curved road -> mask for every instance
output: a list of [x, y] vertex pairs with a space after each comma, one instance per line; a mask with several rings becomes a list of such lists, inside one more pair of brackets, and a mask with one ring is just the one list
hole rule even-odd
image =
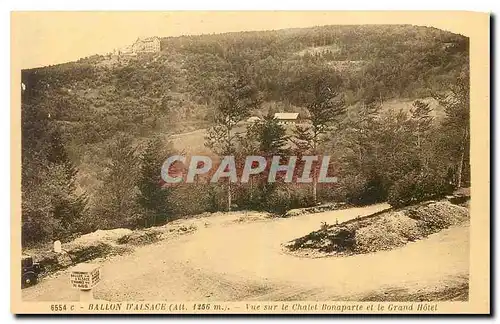
[[[185, 220], [198, 224], [198, 230], [192, 234], [146, 246], [140, 247], [130, 254], [113, 257], [102, 262], [103, 281], [95, 288], [94, 298], [112, 301], [137, 300], [197, 301], [210, 300], [228, 301], [245, 300], [359, 300], [373, 294], [382, 295], [404, 290], [406, 294], [432, 292], [467, 284], [469, 261], [469, 235], [468, 226], [454, 227], [394, 250], [355, 256], [308, 259], [282, 253], [281, 244], [319, 228], [322, 221], [333, 224], [337, 220], [341, 222], [388, 208], [386, 204], [313, 214], [284, 219], [271, 219], [240, 223], [243, 214], [223, 215], [194, 220]], [[78, 301], [78, 292], [70, 288], [67, 270], [51, 277], [43, 279], [38, 285], [23, 290], [23, 300], [52, 301]]]

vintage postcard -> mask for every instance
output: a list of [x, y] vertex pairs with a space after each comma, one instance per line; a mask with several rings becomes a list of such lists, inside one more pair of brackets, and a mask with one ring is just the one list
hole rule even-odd
[[490, 97], [489, 40], [490, 17], [488, 13], [462, 12], [105, 12], [12, 12], [11, 201], [11, 309], [13, 313], [100, 314], [490, 314], [490, 256], [489, 125]]

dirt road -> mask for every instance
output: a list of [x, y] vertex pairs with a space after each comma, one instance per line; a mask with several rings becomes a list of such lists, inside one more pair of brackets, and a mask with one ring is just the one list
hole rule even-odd
[[[455, 287], [463, 287], [467, 285], [469, 262], [469, 226], [451, 228], [395, 250], [348, 257], [336, 257], [314, 259], [300, 258], [283, 253], [281, 244], [318, 228], [323, 221], [330, 224], [369, 214], [387, 208], [386, 203], [372, 206], [300, 216], [287, 219], [271, 219], [245, 222], [241, 214], [225, 215], [196, 220], [198, 227], [197, 232], [171, 240], [138, 248], [131, 254], [114, 257], [102, 263], [103, 281], [95, 288], [95, 298], [112, 301], [135, 300], [197, 301], [210, 300], [226, 301], [247, 300], [357, 300], [369, 298], [376, 299], [402, 294], [407, 295], [429, 294]], [[70, 288], [67, 270], [54, 276], [43, 280], [36, 286], [23, 290], [23, 300], [52, 301], [78, 301], [78, 292]]]

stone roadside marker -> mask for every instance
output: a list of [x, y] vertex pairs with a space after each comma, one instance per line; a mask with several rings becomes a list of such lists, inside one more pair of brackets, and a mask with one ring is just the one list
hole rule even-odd
[[101, 269], [99, 265], [86, 263], [81, 263], [83, 264], [79, 264], [72, 269], [70, 273], [70, 282], [73, 288], [80, 290], [80, 300], [81, 302], [93, 300], [93, 293], [92, 289], [100, 282], [101, 278]]
[[54, 242], [54, 252], [57, 253], [61, 253], [62, 251], [62, 246], [60, 241], [58, 240]]

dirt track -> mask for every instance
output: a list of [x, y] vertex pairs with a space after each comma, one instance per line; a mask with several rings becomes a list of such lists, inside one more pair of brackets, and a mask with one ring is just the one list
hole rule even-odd
[[[300, 216], [287, 219], [272, 219], [242, 222], [242, 214], [224, 215], [190, 221], [198, 224], [198, 231], [178, 238], [138, 248], [131, 254], [114, 257], [103, 262], [103, 281], [95, 288], [95, 298], [113, 301], [134, 300], [200, 301], [205, 300], [233, 301], [238, 300], [378, 300], [385, 298], [395, 300], [416, 296], [438, 296], [439, 292], [452, 290], [467, 287], [469, 262], [469, 226], [451, 228], [395, 250], [348, 257], [309, 259], [296, 257], [282, 252], [281, 244], [318, 228], [323, 221], [332, 224], [375, 212], [387, 208], [386, 203], [367, 207]], [[23, 290], [23, 300], [52, 301], [78, 301], [78, 292], [70, 288], [68, 274], [65, 270], [52, 277], [43, 279], [38, 285]]]

